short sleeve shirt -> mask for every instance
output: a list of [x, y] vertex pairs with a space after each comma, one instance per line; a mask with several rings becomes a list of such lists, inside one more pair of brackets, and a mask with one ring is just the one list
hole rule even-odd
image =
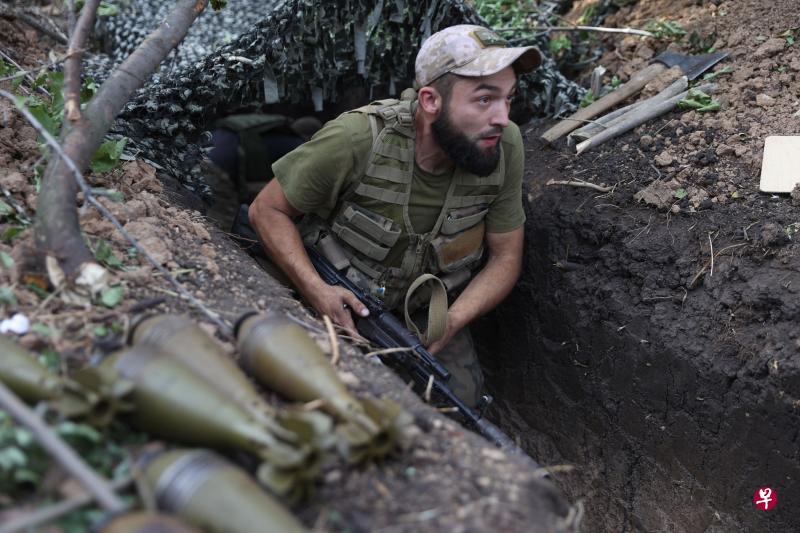
[[[333, 214], [341, 194], [363, 176], [372, 148], [373, 139], [368, 116], [362, 113], [346, 113], [328, 123], [307, 142], [275, 162], [271, 167], [289, 203], [302, 213], [313, 213], [327, 220]], [[519, 128], [511, 122], [505, 129], [501, 139], [506, 171], [502, 187], [491, 204], [485, 220], [487, 232], [503, 233], [516, 229], [525, 222], [521, 186], [524, 162], [524, 149]], [[425, 172], [415, 164], [408, 209], [411, 223], [416, 232], [423, 233], [431, 230], [441, 211], [453, 172], [436, 175]]]

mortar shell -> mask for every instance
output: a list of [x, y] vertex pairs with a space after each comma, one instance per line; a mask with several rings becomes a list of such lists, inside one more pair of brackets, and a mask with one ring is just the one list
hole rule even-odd
[[98, 374], [106, 376], [117, 375], [135, 384], [129, 400], [136, 407], [129, 416], [132, 423], [143, 430], [167, 439], [198, 445], [248, 451], [273, 463], [279, 467], [296, 467], [302, 464], [307, 454], [307, 448], [283, 443], [246, 413], [236, 404], [223, 396], [216, 389], [172, 358], [141, 344], [116, 353], [104, 360], [100, 367], [112, 367], [116, 373], [102, 371]]
[[86, 414], [91, 408], [92, 401], [91, 394], [81, 389], [77, 384], [64, 379], [52, 373], [36, 359], [35, 355], [29, 352], [8, 337], [0, 335], [0, 380], [24, 400], [29, 403], [35, 403], [41, 401], [47, 401], [64, 416], [71, 417]]
[[214, 338], [187, 317], [174, 315], [156, 315], [144, 319], [136, 325], [131, 335], [130, 342], [136, 345], [147, 345], [178, 360], [196, 374], [204, 379], [221, 393], [235, 402], [282, 439], [291, 442], [296, 442], [296, 436], [279, 425], [274, 420], [275, 410], [264, 401], [250, 381]]
[[272, 314], [251, 315], [242, 321], [237, 332], [237, 343], [241, 356], [240, 362], [246, 372], [268, 387], [293, 400], [305, 402], [321, 399], [325, 402], [321, 408], [341, 420], [352, 420], [358, 418], [367, 432], [374, 432], [378, 429], [366, 416], [358, 400], [350, 394], [322, 350], [303, 328], [278, 315]]
[[198, 533], [198, 530], [182, 523], [178, 519], [162, 514], [146, 511], [133, 512], [126, 513], [115, 516], [104, 522], [95, 530], [99, 533]]
[[267, 494], [244, 472], [215, 454], [205, 450], [173, 450], [160, 454], [149, 462], [143, 470], [144, 480], [154, 495], [158, 508], [177, 515], [193, 525], [206, 531], [217, 532], [258, 533], [298, 533], [307, 531], [290, 512]]

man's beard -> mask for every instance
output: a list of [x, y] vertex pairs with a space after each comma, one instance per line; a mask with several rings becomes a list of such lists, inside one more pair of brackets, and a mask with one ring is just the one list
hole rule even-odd
[[[431, 125], [433, 138], [449, 158], [453, 160], [455, 164], [468, 172], [481, 177], [489, 176], [497, 167], [500, 156], [500, 142], [487, 148], [481, 148], [477, 143], [479, 139], [471, 139], [456, 129], [449, 117], [449, 104], [445, 103], [441, 114]], [[482, 134], [482, 136], [502, 135], [502, 128], [498, 127], [489, 132]]]

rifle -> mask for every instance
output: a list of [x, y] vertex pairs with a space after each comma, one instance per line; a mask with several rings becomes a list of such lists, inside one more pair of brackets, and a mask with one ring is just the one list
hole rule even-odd
[[422, 344], [419, 338], [413, 334], [375, 297], [366, 293], [332, 265], [328, 259], [312, 246], [306, 246], [306, 250], [313, 265], [323, 280], [330, 285], [338, 285], [352, 292], [369, 309], [369, 317], [355, 317], [356, 327], [361, 335], [383, 348], [395, 348], [406, 347], [408, 351], [400, 351], [383, 361], [398, 365], [406, 371], [419, 386], [427, 387], [430, 381], [432, 390], [456, 408], [470, 426], [492, 443], [504, 450], [517, 453], [531, 460], [535, 468], [539, 466], [501, 430], [459, 399], [446, 384], [450, 374]]

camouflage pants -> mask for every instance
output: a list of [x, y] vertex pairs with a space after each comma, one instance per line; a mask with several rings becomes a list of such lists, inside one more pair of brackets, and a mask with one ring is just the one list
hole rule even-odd
[[[482, 394], [484, 380], [483, 375], [469, 328], [463, 328], [450, 341], [435, 357], [451, 374], [448, 384], [452, 391], [466, 404], [470, 407], [476, 406]], [[418, 324], [424, 324], [428, 314], [418, 311], [413, 314], [412, 319]]]

